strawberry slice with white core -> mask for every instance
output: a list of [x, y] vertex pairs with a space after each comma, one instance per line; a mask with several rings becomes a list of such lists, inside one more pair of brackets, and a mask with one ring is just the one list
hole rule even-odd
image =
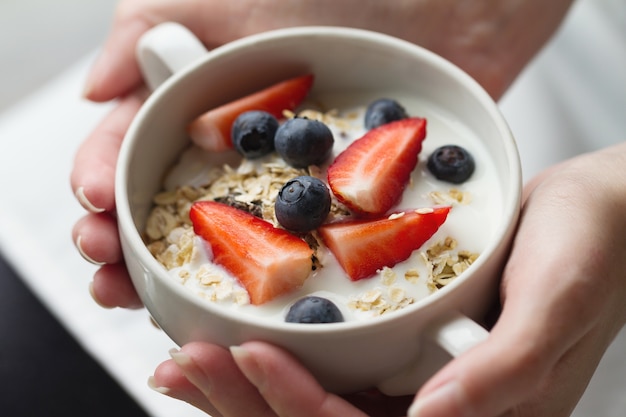
[[409, 258], [411, 254], [431, 238], [445, 221], [450, 210], [450, 206], [443, 206], [426, 209], [422, 209], [395, 214], [383, 219], [373, 220], [361, 220], [323, 225], [318, 231], [324, 243], [334, 255], [338, 262], [351, 280], [355, 281], [373, 276], [376, 272], [384, 267], [391, 267]]
[[384, 214], [397, 203], [410, 179], [411, 172], [415, 169], [426, 133], [426, 119], [414, 117], [391, 122], [369, 131], [362, 137], [356, 140], [337, 157], [328, 169], [328, 183], [336, 198], [356, 213], [373, 216]]
[[280, 295], [288, 293], [301, 286], [311, 273], [313, 251], [306, 242], [284, 230], [275, 227], [270, 223], [241, 210], [214, 201], [201, 201], [193, 204], [190, 211], [190, 217], [193, 224], [194, 232], [210, 244], [215, 263], [223, 267], [244, 286], [248, 293], [252, 304], [257, 305], [265, 303]]
[[242, 113], [253, 110], [265, 111], [280, 119], [286, 110], [294, 111], [308, 95], [313, 83], [313, 74], [308, 74], [283, 81], [251, 94], [215, 108], [203, 114], [191, 122], [187, 129], [188, 133], [195, 144], [204, 149], [212, 151], [221, 151], [233, 148], [231, 137], [231, 128], [236, 118]]

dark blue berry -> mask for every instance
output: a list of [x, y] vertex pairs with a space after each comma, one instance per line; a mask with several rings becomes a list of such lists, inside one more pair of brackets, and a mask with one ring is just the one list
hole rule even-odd
[[455, 145], [446, 145], [438, 148], [430, 155], [427, 162], [427, 166], [430, 172], [437, 178], [444, 181], [456, 184], [464, 183], [473, 173], [475, 169], [475, 162], [473, 156], [463, 147]]
[[287, 163], [296, 168], [305, 168], [311, 165], [320, 165], [330, 156], [334, 142], [333, 134], [330, 130], [323, 122], [304, 118], [297, 117], [288, 120], [278, 128], [275, 138], [275, 146], [278, 153]]
[[405, 110], [397, 101], [391, 99], [383, 98], [370, 103], [366, 111], [364, 119], [364, 127], [369, 130], [391, 122], [407, 118], [408, 116]]
[[260, 111], [249, 111], [240, 114], [234, 122], [231, 131], [231, 136], [234, 147], [241, 154], [246, 157], [251, 159], [260, 157], [268, 154], [274, 151], [274, 137], [279, 125], [278, 120], [272, 115], [266, 112]]
[[275, 214], [278, 221], [284, 228], [291, 231], [303, 233], [313, 230], [320, 226], [325, 220], [329, 213], [331, 204], [331, 199], [330, 192], [326, 184], [317, 178], [309, 176], [299, 176], [288, 181], [281, 189], [278, 194], [275, 204]]
[[286, 316], [285, 322], [296, 323], [326, 323], [343, 322], [344, 318], [337, 306], [329, 300], [325, 298], [314, 296], [307, 296], [296, 301], [290, 308]]

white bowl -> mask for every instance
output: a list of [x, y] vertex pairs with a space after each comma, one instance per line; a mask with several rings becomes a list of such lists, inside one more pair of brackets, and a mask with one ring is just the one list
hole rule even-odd
[[[161, 328], [178, 344], [202, 340], [228, 347], [252, 340], [263, 340], [284, 347], [298, 357], [329, 390], [344, 393], [376, 386], [391, 394], [412, 394], [435, 369], [434, 353], [425, 341], [433, 341], [454, 355], [485, 338], [485, 332], [472, 320], [480, 320], [496, 299], [501, 269], [506, 258], [520, 210], [521, 176], [517, 150], [510, 132], [495, 103], [475, 81], [451, 63], [420, 47], [385, 35], [361, 30], [325, 27], [306, 27], [273, 31], [241, 39], [208, 52], [176, 72], [154, 91], [136, 117], [125, 138], [119, 158], [116, 180], [117, 215], [125, 260], [135, 286], [145, 305]], [[371, 91], [374, 95], [385, 96], [392, 92], [414, 95], [440, 109], [445, 109], [452, 122], [464, 123], [485, 145], [497, 173], [498, 194], [502, 196], [501, 211], [494, 216], [488, 244], [474, 264], [450, 285], [404, 309], [373, 320], [315, 325], [302, 325], [278, 322], [248, 315], [240, 315], [206, 302], [173, 280], [147, 249], [140, 234], [152, 205], [151, 198], [161, 189], [163, 176], [189, 142], [184, 129], [192, 119], [208, 109], [270, 84], [305, 72], [312, 72], [316, 78], [311, 94]], [[154, 65], [154, 45], [143, 46], [144, 66]], [[449, 333], [459, 327], [462, 332]]]

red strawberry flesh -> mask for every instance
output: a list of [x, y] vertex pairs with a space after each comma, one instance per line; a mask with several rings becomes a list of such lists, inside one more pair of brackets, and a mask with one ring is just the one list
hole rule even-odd
[[200, 147], [212, 151], [221, 151], [233, 148], [231, 137], [231, 129], [235, 120], [241, 113], [252, 110], [265, 111], [281, 119], [284, 110], [295, 110], [306, 97], [312, 87], [313, 79], [313, 74], [307, 74], [277, 83], [266, 88], [208, 111], [191, 122], [187, 129], [192, 141]]
[[210, 244], [214, 257], [213, 262], [220, 265], [236, 278], [247, 290], [252, 304], [259, 305], [292, 291], [301, 286], [311, 273], [313, 251], [306, 242], [282, 229], [276, 228], [270, 223], [241, 210], [214, 201], [201, 201], [193, 204], [190, 211], [190, 217], [193, 224], [194, 232]]
[[328, 169], [328, 180], [330, 187], [337, 198], [349, 208], [359, 214], [373, 216], [384, 214], [397, 203], [410, 179], [411, 172], [415, 169], [426, 133], [426, 119], [414, 117], [389, 123], [369, 131], [362, 137], [356, 140], [338, 156]]
[[355, 281], [373, 276], [376, 272], [386, 266], [391, 267], [409, 258], [411, 254], [431, 238], [445, 221], [450, 210], [447, 205], [429, 210], [407, 211], [402, 214], [376, 220], [361, 220], [323, 225], [318, 231], [325, 244], [333, 254], [351, 280]]

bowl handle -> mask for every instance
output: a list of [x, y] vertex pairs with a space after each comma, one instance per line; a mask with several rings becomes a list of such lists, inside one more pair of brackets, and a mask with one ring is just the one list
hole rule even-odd
[[208, 51], [193, 33], [185, 27], [177, 23], [171, 22], [166, 22], [155, 26], [142, 35], [137, 45], [136, 52], [136, 58], [145, 81], [150, 89], [154, 90], [164, 82], [173, 74], [186, 67], [205, 55]]
[[458, 312], [453, 312], [445, 318], [430, 325], [426, 332], [426, 337], [442, 348], [455, 358], [479, 343], [487, 339], [489, 332], [484, 328], [473, 320]]
[[438, 352], [429, 352], [426, 348], [426, 343], [422, 343], [422, 349], [413, 363], [406, 368], [400, 373], [378, 384], [377, 388], [386, 395], [414, 395], [427, 379], [435, 373], [442, 364], [436, 360], [431, 361], [430, 354], [439, 356], [443, 353], [447, 354], [446, 360], [459, 356], [471, 348], [486, 340], [489, 335], [488, 331], [473, 320], [458, 312], [453, 312], [430, 324], [423, 333], [422, 337], [433, 345]]

